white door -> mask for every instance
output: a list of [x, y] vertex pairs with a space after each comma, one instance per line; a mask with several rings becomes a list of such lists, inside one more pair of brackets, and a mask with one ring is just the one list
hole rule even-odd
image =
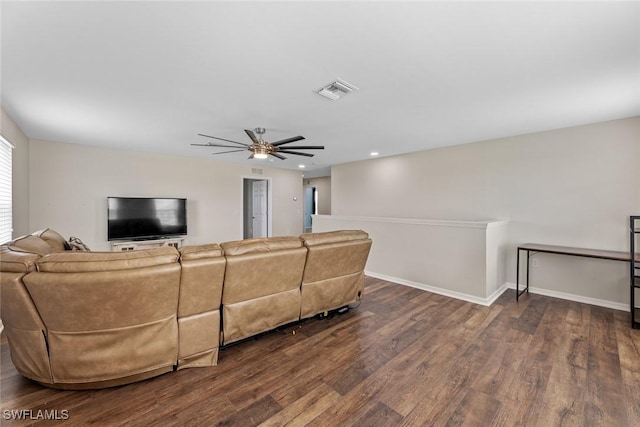
[[254, 238], [261, 237], [267, 237], [267, 180], [258, 180], [253, 182], [252, 183], [252, 192], [253, 196], [252, 205], [252, 220], [253, 236]]

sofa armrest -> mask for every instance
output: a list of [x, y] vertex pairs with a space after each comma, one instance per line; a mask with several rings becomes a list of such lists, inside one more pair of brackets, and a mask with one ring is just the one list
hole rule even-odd
[[18, 371], [22, 375], [33, 380], [48, 383], [52, 382], [52, 378], [47, 347], [47, 330], [31, 297], [24, 284], [23, 280], [26, 274], [22, 273], [3, 271], [0, 275], [0, 312], [4, 327], [4, 331], [10, 344], [11, 358]]

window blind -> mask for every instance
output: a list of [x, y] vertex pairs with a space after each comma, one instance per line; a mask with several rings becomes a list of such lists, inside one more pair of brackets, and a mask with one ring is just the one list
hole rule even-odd
[[0, 136], [0, 244], [8, 242], [12, 239], [12, 149], [15, 147], [10, 143], [4, 137]]

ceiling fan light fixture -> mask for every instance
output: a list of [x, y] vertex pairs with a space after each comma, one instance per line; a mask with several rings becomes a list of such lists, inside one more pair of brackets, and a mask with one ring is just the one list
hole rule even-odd
[[258, 145], [253, 147], [254, 157], [254, 158], [259, 159], [264, 159], [268, 158], [269, 150], [267, 146]]
[[350, 93], [360, 89], [355, 86], [340, 79], [336, 79], [335, 81], [323, 87], [317, 91], [318, 94], [332, 100], [337, 100]]

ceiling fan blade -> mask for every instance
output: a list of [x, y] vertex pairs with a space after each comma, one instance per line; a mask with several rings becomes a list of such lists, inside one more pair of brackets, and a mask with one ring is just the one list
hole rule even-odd
[[229, 153], [236, 152], [246, 151], [243, 149], [235, 149], [237, 150], [223, 151], [225, 152], [211, 153], [214, 155]]
[[314, 155], [314, 154], [299, 152], [290, 151], [284, 150], [278, 150], [278, 152], [283, 153], [291, 154], [295, 155], [299, 155], [309, 157], [313, 157]]
[[250, 146], [247, 144], [238, 142], [222, 138], [212, 136], [203, 134], [197, 134], [200, 136], [211, 138], [224, 141], [229, 142], [236, 144], [238, 144], [244, 146]]
[[249, 159], [253, 159], [254, 158], [254, 154], [256, 154], [252, 152], [248, 158]]
[[277, 146], [293, 142], [302, 140], [306, 139], [302, 136], [297, 136], [293, 137], [281, 140], [271, 143], [272, 146]]
[[214, 147], [218, 147], [233, 148], [243, 150], [245, 149], [240, 149], [239, 147], [227, 145], [215, 144], [211, 144], [210, 146]]
[[256, 137], [253, 131], [251, 130], [246, 130], [245, 128], [245, 132], [250, 138], [254, 144], [260, 144], [259, 140]]
[[210, 143], [206, 144], [190, 144], [196, 146], [215, 147], [234, 148], [239, 149], [239, 147], [235, 146], [227, 145], [215, 144]]
[[323, 149], [326, 147], [322, 146], [289, 146], [284, 148], [288, 149]]
[[269, 153], [269, 154], [282, 160], [284, 160], [287, 158], [285, 157], [280, 155], [274, 152], [273, 152]]

